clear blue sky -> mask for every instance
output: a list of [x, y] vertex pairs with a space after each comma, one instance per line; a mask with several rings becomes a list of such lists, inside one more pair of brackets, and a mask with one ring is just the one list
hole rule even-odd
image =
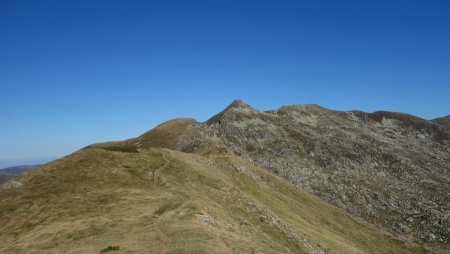
[[34, 163], [70, 153], [91, 143], [134, 137], [164, 121], [176, 117], [192, 117], [202, 121], [221, 110], [235, 98], [240, 98], [259, 109], [271, 109], [288, 104], [315, 103], [338, 110], [360, 109], [365, 111], [386, 110], [407, 112], [428, 119], [450, 114], [450, 1], [415, 0], [383, 1], [287, 0], [259, 1], [241, 0], [79, 1], [13, 1], [1, 0], [0, 8], [0, 167], [23, 163]]

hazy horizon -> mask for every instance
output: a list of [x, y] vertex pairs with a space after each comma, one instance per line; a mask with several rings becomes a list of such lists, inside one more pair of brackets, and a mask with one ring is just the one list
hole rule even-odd
[[31, 158], [33, 157], [27, 158], [16, 158], [4, 159], [0, 159], [0, 169], [2, 169], [15, 166], [30, 165], [44, 164], [52, 161], [59, 158], [61, 156], [48, 156], [50, 157]]

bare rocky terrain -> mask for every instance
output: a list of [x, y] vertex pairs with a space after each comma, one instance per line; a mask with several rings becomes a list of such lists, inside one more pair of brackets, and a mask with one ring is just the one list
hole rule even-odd
[[450, 144], [447, 117], [428, 121], [408, 114], [389, 112], [334, 111], [315, 105], [287, 106], [276, 110], [259, 111], [241, 101], [235, 101], [223, 111], [203, 123], [187, 118], [174, 119], [158, 126], [136, 138], [92, 145], [0, 184], [0, 253], [102, 253], [108, 251], [119, 253], [388, 253], [449, 253]]
[[367, 113], [359, 111], [334, 111], [315, 105], [286, 106], [276, 110], [259, 111], [241, 101], [237, 100], [220, 113], [202, 124], [192, 119], [178, 119], [184, 123], [184, 127], [175, 132], [166, 133], [171, 143], [160, 143], [152, 137], [164, 133], [167, 123], [160, 126], [138, 138], [136, 144], [143, 146], [164, 146], [181, 151], [204, 154], [209, 152], [207, 148], [212, 145], [238, 155], [288, 180], [307, 192], [313, 194], [406, 240], [414, 240], [426, 242], [448, 243], [450, 234], [449, 208], [450, 200], [450, 135], [448, 129], [448, 117], [432, 121], [428, 121], [408, 114], [382, 111]]

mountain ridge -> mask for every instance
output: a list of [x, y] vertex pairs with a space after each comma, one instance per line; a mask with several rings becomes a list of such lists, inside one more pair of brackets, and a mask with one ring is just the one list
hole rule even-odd
[[[317, 105], [294, 105], [281, 107], [277, 110], [259, 111], [238, 99], [221, 112], [202, 123], [191, 120], [187, 132], [180, 131], [178, 137], [173, 137], [170, 148], [186, 152], [197, 152], [191, 149], [199, 146], [200, 154], [204, 152], [201, 147], [204, 143], [214, 144], [219, 149], [228, 149], [232, 153], [242, 156], [276, 174], [286, 174], [285, 178], [295, 183], [301, 188], [369, 221], [396, 234], [415, 235], [414, 238], [429, 241], [439, 241], [448, 242], [448, 217], [445, 213], [445, 196], [435, 197], [429, 190], [428, 182], [433, 184], [432, 190], [443, 192], [442, 186], [449, 186], [449, 133], [436, 123], [409, 114], [385, 111], [377, 111], [370, 113], [359, 111], [338, 111], [327, 109]], [[360, 181], [364, 181], [360, 172], [369, 163], [373, 179], [384, 178], [363, 183], [367, 192], [361, 196], [358, 187], [349, 191], [356, 201], [348, 200], [348, 194], [340, 195], [348, 191], [345, 178], [351, 175]], [[353, 169], [342, 174], [342, 178], [335, 187], [345, 191], [329, 190], [324, 193], [323, 185], [329, 185], [329, 166], [339, 174], [339, 167], [345, 166]], [[410, 197], [405, 200], [399, 193], [398, 186], [408, 186], [397, 178], [404, 174], [408, 183], [422, 186], [420, 191], [426, 191], [427, 199], [422, 194], [408, 191], [404, 193]], [[419, 203], [437, 199], [438, 204], [433, 202], [416, 211], [413, 195], [417, 195], [422, 199]], [[385, 214], [386, 207], [389, 212], [389, 220], [392, 212], [397, 219], [389, 221], [377, 218], [377, 213]], [[293, 166], [303, 160], [306, 165], [294, 172], [287, 165]], [[317, 172], [321, 172], [322, 182], [316, 182], [311, 187], [312, 175], [317, 176]], [[427, 175], [429, 170], [428, 162], [437, 163], [433, 171], [432, 175]], [[262, 144], [267, 136], [272, 136], [269, 144]], [[412, 145], [414, 149], [408, 149], [406, 153], [398, 152]], [[296, 151], [302, 151], [300, 155], [286, 156]], [[276, 149], [268, 153], [264, 151], [275, 145]], [[334, 138], [330, 140], [321, 138], [324, 134]], [[420, 216], [406, 212], [411, 209], [417, 212]], [[402, 168], [401, 172], [390, 171], [396, 167]], [[427, 144], [428, 150], [424, 150], [420, 143]], [[371, 149], [371, 154], [364, 154], [366, 148]], [[307, 166], [318, 169], [315, 174]], [[330, 151], [325, 155], [321, 149]], [[400, 202], [401, 208], [394, 202]], [[397, 196], [393, 202], [392, 195]], [[389, 181], [388, 186], [383, 181]], [[413, 165], [410, 161], [418, 162]], [[339, 152], [333, 151], [337, 147]], [[322, 147], [315, 151], [317, 146]], [[430, 180], [422, 181], [421, 178]], [[439, 160], [435, 159], [438, 154]], [[277, 124], [284, 121], [282, 125]], [[352, 146], [347, 145], [353, 142]], [[378, 215], [384, 217], [388, 215]]]
[[[316, 105], [285, 106], [276, 110], [260, 111], [239, 100], [203, 123], [190, 118], [177, 118], [163, 123], [137, 137], [122, 141], [94, 144], [63, 158], [45, 165], [36, 170], [0, 185], [0, 222], [4, 225], [0, 235], [0, 251], [24, 253], [81, 252], [97, 252], [102, 249], [118, 249], [119, 253], [176, 253], [182, 251], [203, 253], [446, 253], [448, 237], [444, 190], [449, 186], [449, 142], [447, 133], [440, 125], [393, 113], [371, 113], [333, 111]], [[48, 232], [59, 232], [50, 238]], [[29, 214], [29, 209], [40, 211]]]

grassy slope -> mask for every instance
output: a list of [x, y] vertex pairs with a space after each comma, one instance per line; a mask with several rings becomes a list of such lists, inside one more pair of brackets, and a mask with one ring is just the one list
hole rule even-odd
[[24, 184], [20, 189], [0, 191], [0, 253], [98, 253], [107, 246], [119, 246], [120, 250], [112, 253], [306, 253], [321, 249], [331, 253], [423, 253], [422, 249], [407, 247], [402, 243], [382, 233], [377, 229], [355, 218], [317, 198], [298, 189], [289, 183], [234, 156], [215, 156], [210, 158], [163, 149], [151, 148], [141, 149], [137, 152], [112, 151], [99, 148], [92, 148], [83, 150], [44, 166], [18, 179]]

